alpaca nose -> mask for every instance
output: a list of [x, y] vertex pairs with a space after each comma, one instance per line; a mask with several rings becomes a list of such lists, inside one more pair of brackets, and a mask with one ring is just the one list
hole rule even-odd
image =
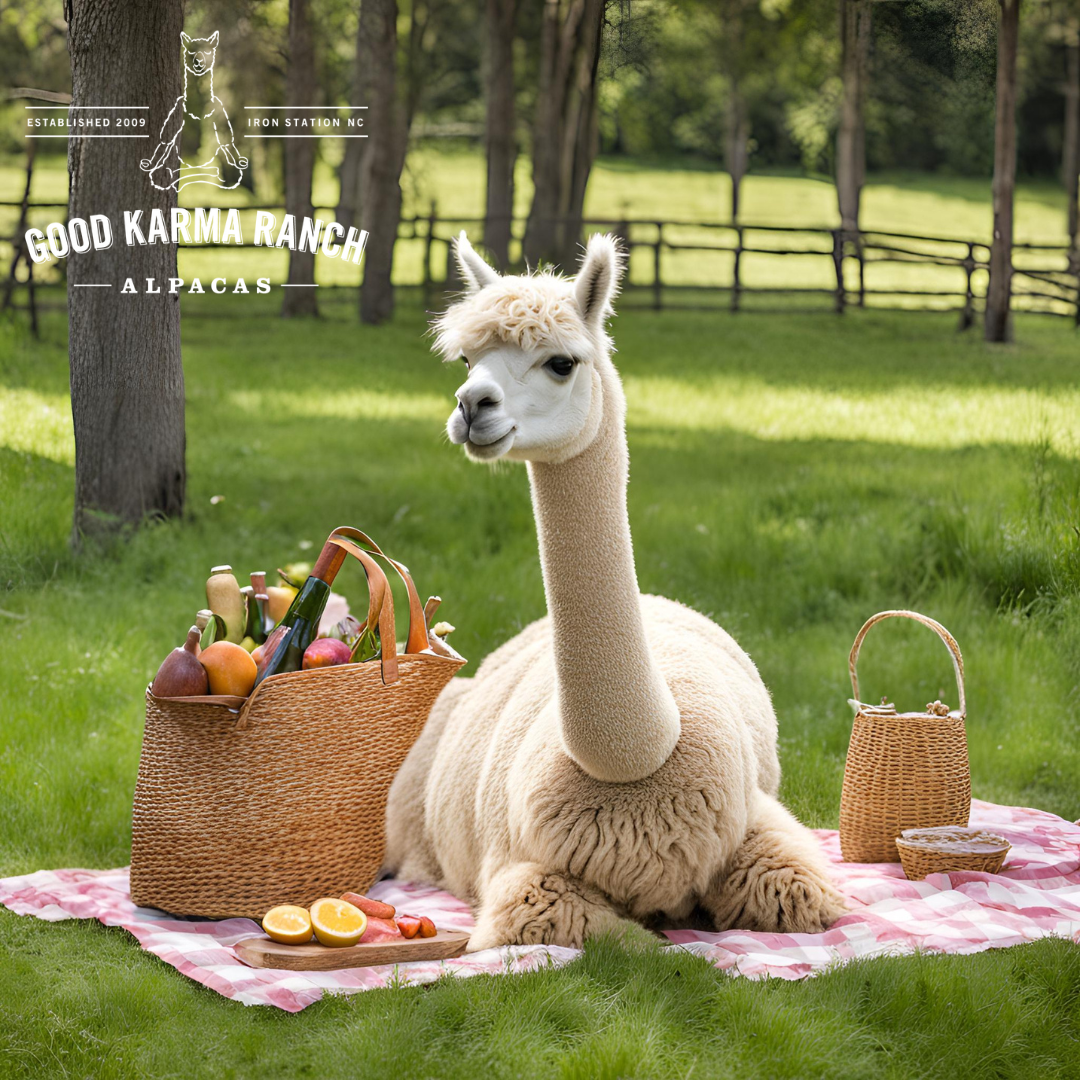
[[495, 407], [502, 403], [504, 396], [500, 387], [494, 381], [481, 379], [476, 381], [468, 382], [457, 391], [458, 406], [467, 425], [472, 426], [482, 409]]

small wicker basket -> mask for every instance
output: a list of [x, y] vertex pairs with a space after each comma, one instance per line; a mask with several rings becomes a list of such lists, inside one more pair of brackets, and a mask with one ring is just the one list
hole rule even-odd
[[[329, 538], [362, 562], [371, 594], [368, 618], [379, 625], [383, 653], [379, 664], [374, 661], [268, 676], [247, 699], [214, 697], [165, 699], [146, 694], [146, 721], [133, 808], [131, 895], [135, 903], [182, 915], [259, 917], [281, 902], [308, 906], [320, 897], [368, 889], [381, 868], [385, 842], [384, 817], [390, 784], [425, 724], [436, 697], [465, 661], [429, 638], [423, 607], [407, 569], [387, 557], [361, 532], [340, 527]], [[397, 654], [392, 594], [385, 575], [371, 554], [385, 559], [404, 579], [409, 596], [410, 628], [405, 654]]]
[[[966, 706], [962, 655], [952, 634], [934, 620], [913, 611], [891, 610], [873, 615], [859, 631], [849, 655], [849, 666], [856, 712], [845, 767], [840, 809], [840, 843], [844, 860], [854, 862], [896, 862], [896, 839], [904, 830], [937, 826], [967, 826], [970, 813], [971, 788], [965, 724]], [[924, 712], [898, 713], [892, 705], [870, 706], [860, 701], [856, 666], [861, 646], [869, 629], [882, 620], [894, 617], [910, 618], [935, 631], [951, 652], [959, 693], [959, 709], [951, 712], [936, 702]]]
[[995, 874], [1000, 871], [1011, 845], [1004, 838], [977, 828], [938, 827], [906, 830], [895, 842], [906, 877], [910, 880], [921, 880], [930, 874], [964, 871], [977, 871]]

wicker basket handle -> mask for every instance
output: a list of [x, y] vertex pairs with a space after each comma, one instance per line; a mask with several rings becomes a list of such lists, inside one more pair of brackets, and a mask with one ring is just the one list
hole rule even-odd
[[364, 551], [383, 559], [396, 571], [405, 584], [407, 590], [410, 616], [408, 636], [405, 653], [423, 652], [429, 648], [428, 628], [423, 606], [412, 578], [406, 566], [386, 555], [372, 539], [360, 530], [346, 526], [336, 528], [328, 538], [328, 543], [335, 543], [360, 559]]
[[854, 697], [856, 701], [861, 701], [856, 666], [863, 641], [871, 627], [886, 618], [897, 617], [909, 618], [930, 628], [939, 636], [949, 650], [953, 663], [959, 694], [959, 713], [962, 718], [966, 717], [966, 704], [963, 659], [957, 642], [946, 628], [936, 621], [917, 612], [906, 610], [887, 610], [876, 614], [866, 621], [856, 637], [849, 656], [849, 667]]

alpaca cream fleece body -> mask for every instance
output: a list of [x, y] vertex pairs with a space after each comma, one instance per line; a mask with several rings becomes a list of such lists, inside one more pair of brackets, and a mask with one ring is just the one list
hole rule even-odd
[[[749, 656], [710, 619], [672, 600], [639, 594], [626, 507], [628, 471], [624, 396], [604, 327], [620, 268], [611, 238], [593, 237], [583, 269], [574, 283], [549, 275], [500, 279], [461, 238], [457, 252], [472, 293], [437, 321], [438, 347], [449, 357], [460, 349], [473, 364], [449, 432], [473, 457], [494, 451], [527, 460], [549, 613], [489, 656], [472, 679], [455, 679], [438, 699], [424, 731], [392, 786], [387, 813], [387, 869], [405, 878], [429, 880], [469, 900], [478, 911], [471, 950], [520, 941], [578, 945], [591, 934], [617, 929], [625, 917], [652, 925], [704, 915], [714, 926], [790, 931], [819, 931], [843, 910], [812, 835], [775, 800], [779, 781], [776, 720], [767, 690]], [[568, 432], [566, 409], [585, 400], [589, 413]], [[553, 354], [562, 369], [544, 373]]]

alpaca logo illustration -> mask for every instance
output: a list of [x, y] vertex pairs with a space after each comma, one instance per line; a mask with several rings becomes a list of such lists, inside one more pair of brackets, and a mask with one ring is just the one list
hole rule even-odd
[[[161, 127], [159, 144], [153, 155], [140, 161], [140, 168], [148, 174], [154, 187], [160, 190], [179, 190], [188, 185], [203, 183], [229, 190], [238, 186], [249, 163], [238, 151], [229, 117], [221, 100], [214, 95], [213, 72], [219, 35], [216, 30], [209, 38], [192, 38], [182, 31], [181, 40], [184, 52], [184, 89]], [[214, 138], [208, 147], [203, 146], [204, 121], [210, 121]]]

